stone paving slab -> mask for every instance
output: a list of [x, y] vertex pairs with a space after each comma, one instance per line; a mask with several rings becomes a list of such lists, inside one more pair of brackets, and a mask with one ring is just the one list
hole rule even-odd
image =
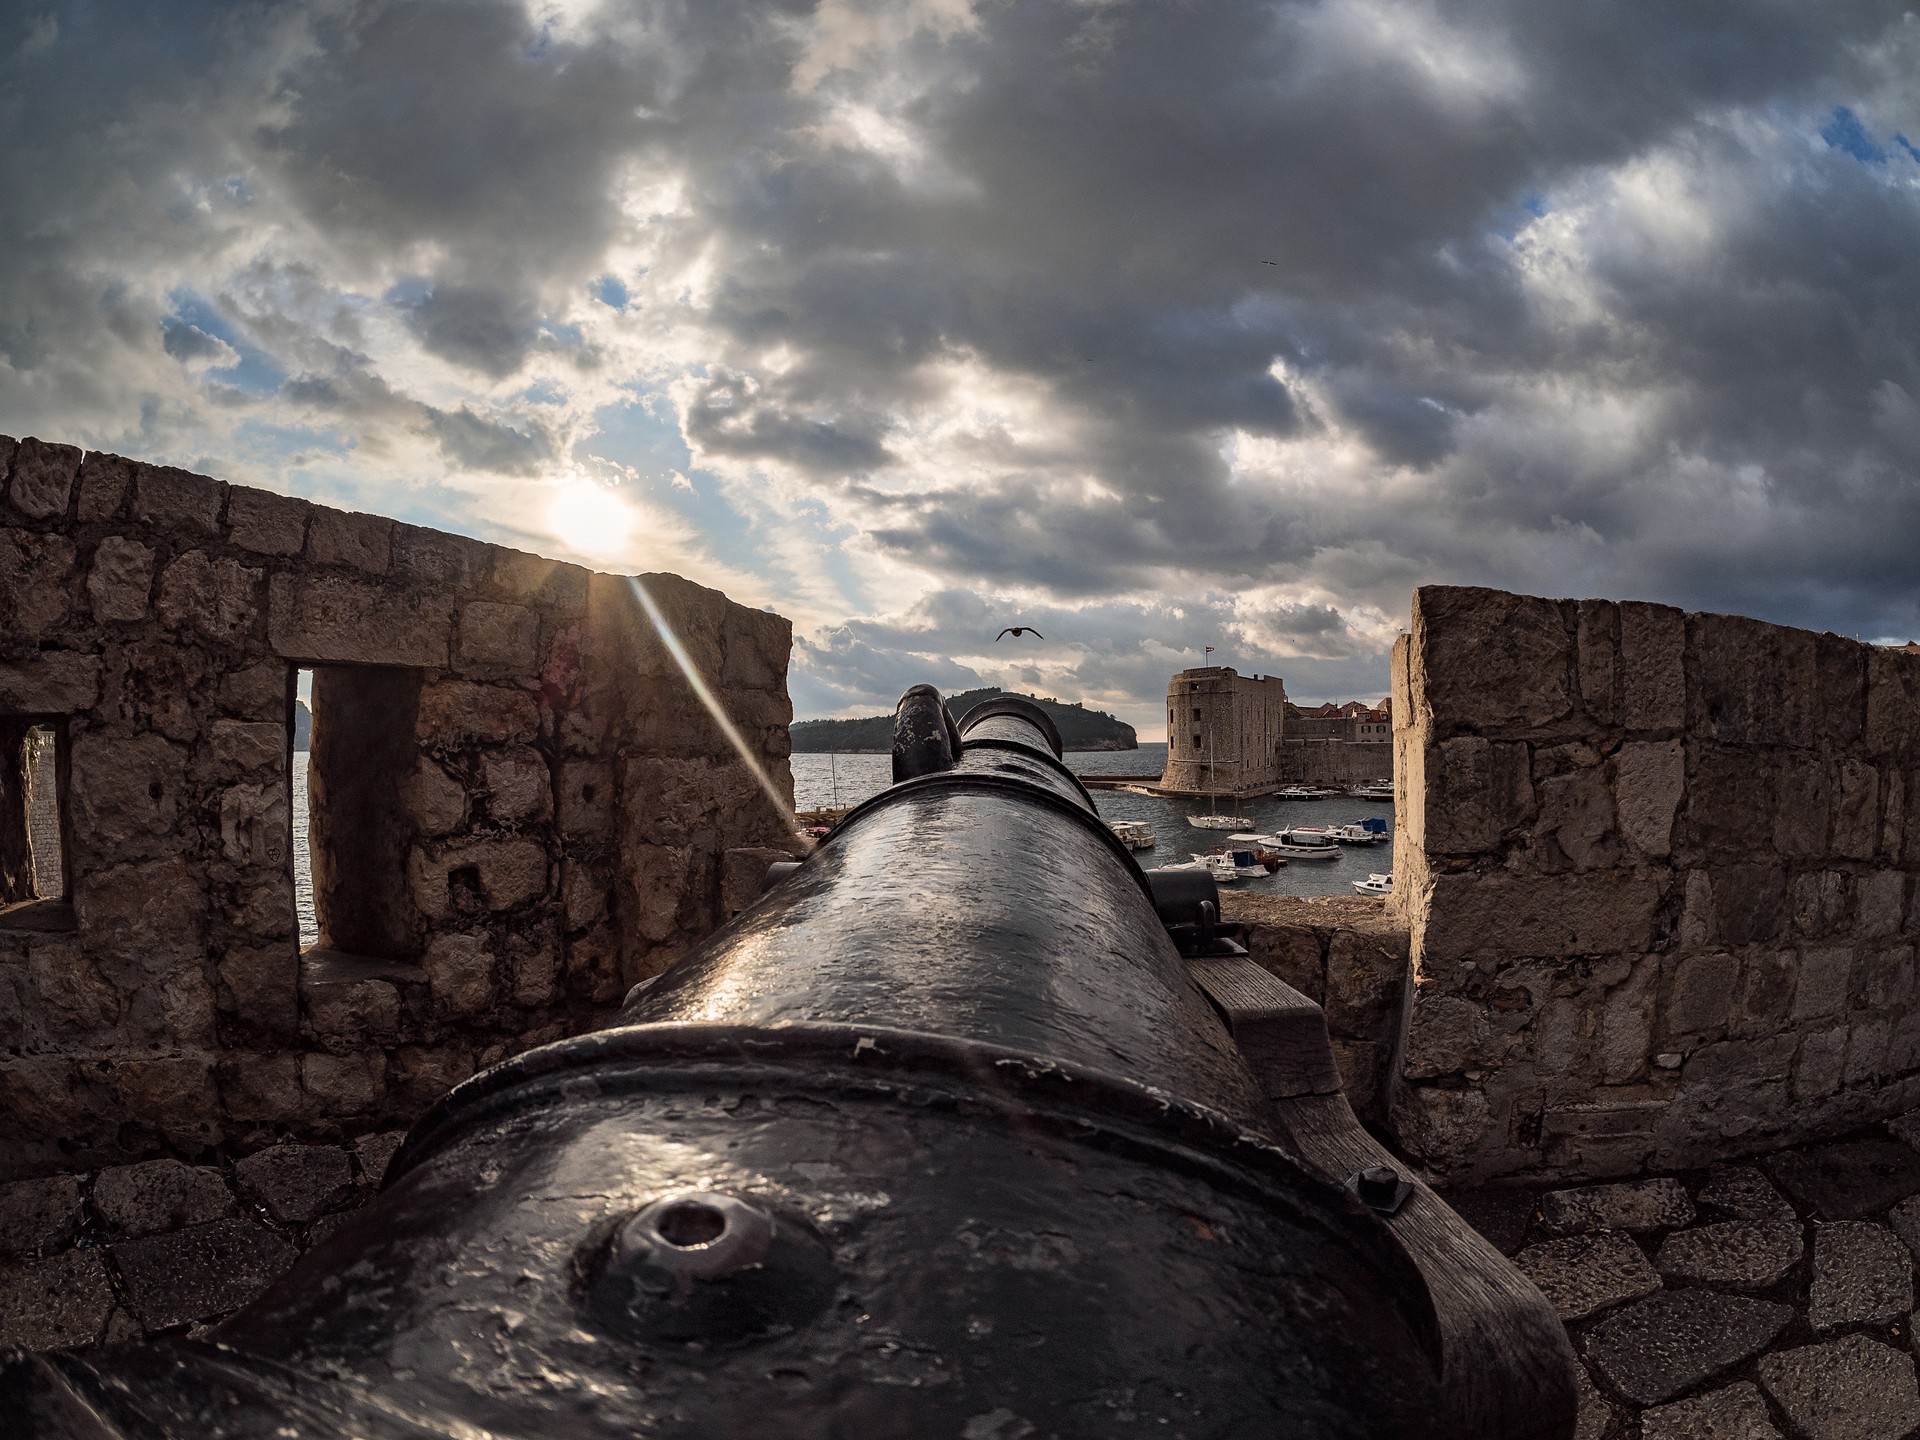
[[1895, 1232], [1914, 1256], [1920, 1259], [1920, 1196], [1914, 1196], [1894, 1207], [1888, 1218]]
[[190, 1167], [176, 1160], [165, 1159], [133, 1165], [109, 1168], [100, 1172], [92, 1188], [92, 1203], [109, 1232], [134, 1238], [235, 1215], [238, 1209], [223, 1172], [213, 1167]]
[[82, 1221], [82, 1195], [78, 1176], [65, 1175], [14, 1182], [0, 1187], [0, 1253], [33, 1254], [67, 1243], [77, 1232]]
[[1803, 1246], [1800, 1223], [1736, 1220], [1674, 1232], [1665, 1239], [1655, 1257], [1660, 1274], [1672, 1279], [1742, 1290], [1764, 1290], [1781, 1281], [1802, 1258]]
[[1618, 1412], [1598, 1391], [1583, 1365], [1577, 1365], [1575, 1369], [1577, 1404], [1577, 1416], [1573, 1440], [1603, 1440], [1616, 1421]]
[[1515, 1257], [1515, 1263], [1540, 1290], [1563, 1321], [1580, 1321], [1623, 1303], [1652, 1294], [1661, 1288], [1661, 1281], [1637, 1245], [1625, 1234], [1606, 1232], [1596, 1235], [1573, 1236], [1527, 1247]]
[[1638, 1233], [1690, 1224], [1696, 1212], [1682, 1184], [1670, 1177], [1622, 1183], [1592, 1186], [1549, 1192], [1541, 1197], [1542, 1226], [1552, 1234], [1571, 1235], [1610, 1230]]
[[258, 1295], [268, 1282], [288, 1268], [298, 1255], [293, 1245], [282, 1235], [254, 1221], [230, 1218], [166, 1234], [121, 1242], [111, 1250], [135, 1315], [149, 1331], [217, 1315], [233, 1309]]
[[1763, 1162], [1773, 1177], [1794, 1200], [1830, 1220], [1855, 1220], [1884, 1210], [1920, 1191], [1920, 1152], [1894, 1141], [1853, 1140], [1781, 1152]]
[[1608, 1317], [1588, 1331], [1586, 1353], [1601, 1375], [1631, 1402], [1644, 1406], [1666, 1402], [1763, 1351], [1793, 1320], [1791, 1307], [1753, 1298], [1699, 1290], [1665, 1291]]
[[364, 1137], [355, 1143], [353, 1153], [363, 1184], [374, 1187], [379, 1185], [389, 1162], [406, 1138], [406, 1130], [396, 1130]]
[[1816, 1231], [1808, 1316], [1816, 1334], [1850, 1325], [1889, 1325], [1905, 1317], [1915, 1307], [1911, 1256], [1902, 1241], [1888, 1229], [1870, 1222], [1843, 1220]]
[[1641, 1440], [1780, 1440], [1780, 1431], [1774, 1426], [1760, 1391], [1751, 1383], [1739, 1382], [1708, 1394], [1643, 1411], [1641, 1418]]
[[1857, 1334], [1764, 1357], [1756, 1369], [1762, 1385], [1806, 1440], [1899, 1440], [1920, 1424], [1920, 1393], [1911, 1356], [1867, 1336]]
[[113, 1290], [99, 1249], [74, 1249], [44, 1260], [21, 1261], [0, 1268], [0, 1350], [10, 1347], [40, 1350], [92, 1343], [99, 1339], [113, 1307]]
[[1446, 1193], [1442, 1198], [1484, 1238], [1503, 1254], [1511, 1258], [1525, 1245], [1527, 1229], [1539, 1202], [1536, 1193], [1528, 1190], [1485, 1190], [1476, 1192]]
[[1732, 1219], [1758, 1221], [1796, 1222], [1798, 1218], [1792, 1206], [1760, 1171], [1752, 1167], [1740, 1166], [1714, 1170], [1694, 1198], [1701, 1209], [1718, 1213]]
[[281, 1143], [237, 1162], [234, 1167], [235, 1180], [248, 1195], [260, 1202], [275, 1219], [285, 1223], [308, 1223], [352, 1198], [354, 1191], [352, 1167], [347, 1152], [339, 1147]]

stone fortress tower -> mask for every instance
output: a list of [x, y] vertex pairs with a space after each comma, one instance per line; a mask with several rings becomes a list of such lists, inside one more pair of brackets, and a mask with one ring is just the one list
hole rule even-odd
[[1285, 721], [1286, 695], [1281, 677], [1242, 677], [1232, 667], [1214, 666], [1183, 670], [1170, 679], [1167, 700], [1168, 722], [1168, 758], [1159, 789], [1172, 794], [1247, 797], [1273, 792], [1281, 783], [1279, 759]]

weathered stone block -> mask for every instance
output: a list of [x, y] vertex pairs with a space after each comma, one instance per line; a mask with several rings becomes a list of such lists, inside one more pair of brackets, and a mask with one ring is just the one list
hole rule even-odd
[[629, 845], [624, 855], [625, 866], [624, 881], [629, 895], [634, 928], [643, 939], [658, 942], [670, 938], [680, 927], [680, 911], [691, 881], [695, 852], [691, 846]]
[[1696, 1213], [1681, 1184], [1671, 1178], [1591, 1186], [1549, 1192], [1541, 1197], [1541, 1223], [1551, 1234], [1576, 1235], [1607, 1231], [1643, 1232], [1688, 1225]]
[[215, 559], [200, 551], [190, 551], [174, 560], [160, 575], [155, 611], [168, 626], [177, 631], [199, 634], [222, 644], [235, 644], [245, 639], [259, 610], [258, 592], [264, 571], [243, 566], [232, 558]]
[[298, 1033], [298, 955], [291, 944], [230, 949], [218, 962], [219, 1008], [245, 1029], [264, 1038], [290, 1040]]
[[82, 1200], [78, 1176], [58, 1175], [0, 1185], [0, 1252], [26, 1256], [66, 1244], [77, 1233], [82, 1219]]
[[1842, 1014], [1847, 1007], [1854, 954], [1852, 947], [1809, 948], [1801, 955], [1791, 1017], [1797, 1022], [1832, 1017]]
[[1597, 725], [1609, 726], [1614, 723], [1617, 708], [1615, 699], [1618, 644], [1618, 606], [1605, 600], [1581, 600], [1577, 607], [1576, 642], [1576, 667], [1582, 706], [1587, 716]]
[[1816, 1333], [1851, 1325], [1889, 1325], [1906, 1317], [1913, 1308], [1912, 1258], [1900, 1240], [1884, 1227], [1864, 1221], [1840, 1221], [1820, 1228], [1815, 1237], [1813, 1272], [1809, 1301], [1809, 1321]]
[[549, 864], [545, 847], [533, 839], [486, 839], [463, 840], [443, 845], [415, 846], [409, 854], [409, 882], [416, 905], [430, 920], [441, 921], [456, 915], [506, 911], [541, 897], [548, 890]]
[[287, 862], [290, 810], [286, 784], [278, 779], [265, 783], [245, 783], [225, 788], [220, 795], [219, 823], [223, 858], [236, 864], [278, 869]]
[[522, 943], [514, 945], [508, 956], [511, 998], [514, 1004], [525, 1007], [536, 1007], [551, 1004], [558, 998], [562, 958], [558, 943]]
[[[1743, 1380], [1703, 1396], [1645, 1410], [1641, 1416], [1641, 1440], [1780, 1440], [1780, 1433], [1773, 1425], [1763, 1399], [1755, 1386]], [[1602, 1440], [1602, 1432], [1596, 1431], [1591, 1440]], [[1588, 1440], [1585, 1436], [1576, 1435], [1576, 1440]]]
[[78, 522], [87, 524], [114, 519], [119, 515], [132, 483], [132, 461], [94, 451], [82, 461], [78, 477], [79, 495], [75, 510]]
[[225, 500], [226, 485], [208, 477], [176, 469], [136, 463], [134, 467], [134, 517], [146, 524], [162, 530], [188, 530], [210, 535], [218, 533], [220, 516]]
[[1701, 1208], [1737, 1219], [1794, 1223], [1798, 1217], [1785, 1199], [1759, 1171], [1749, 1166], [1734, 1166], [1714, 1170], [1695, 1197]]
[[72, 611], [72, 579], [75, 567], [75, 548], [65, 538], [22, 531], [0, 530], [0, 616], [9, 617], [4, 640], [25, 649], [54, 633], [66, 623]]
[[96, 550], [88, 578], [87, 587], [96, 620], [132, 622], [144, 619], [148, 613], [155, 553], [137, 541], [124, 537], [112, 536], [102, 540]]
[[1540, 1290], [1564, 1323], [1584, 1320], [1619, 1305], [1658, 1292], [1661, 1281], [1631, 1238], [1611, 1232], [1551, 1241], [1521, 1249], [1514, 1263]]
[[119, 1020], [121, 1013], [120, 995], [75, 943], [42, 943], [31, 950], [22, 976], [27, 1006], [24, 1040], [29, 1047], [68, 1048], [74, 1041], [89, 1040], [111, 1044], [115, 1037], [105, 1033]]
[[492, 580], [497, 590], [514, 597], [533, 601], [569, 616], [585, 613], [591, 572], [581, 567], [510, 549], [495, 547], [492, 552], [493, 563]]
[[230, 715], [247, 720], [269, 720], [284, 726], [289, 709], [290, 668], [280, 661], [265, 661], [258, 664], [226, 672], [221, 676], [218, 689], [218, 703]]
[[335, 981], [304, 980], [300, 989], [309, 1025], [318, 1037], [332, 1040], [390, 1042], [398, 1035], [401, 1013], [399, 989], [389, 980], [374, 978]]
[[1900, 933], [1904, 921], [1907, 876], [1898, 870], [1881, 870], [1861, 878], [1857, 885], [1855, 935], [1863, 939], [1891, 937]]
[[346, 512], [314, 506], [308, 528], [307, 556], [315, 564], [346, 565], [373, 575], [386, 575], [391, 562], [391, 542], [394, 522], [387, 518], [355, 512]]
[[247, 883], [235, 884], [223, 898], [221, 908], [227, 921], [237, 929], [253, 936], [270, 939], [290, 938], [295, 932], [294, 893], [290, 877], [282, 873], [256, 878]]
[[493, 547], [479, 541], [404, 524], [395, 524], [391, 538], [393, 571], [397, 574], [458, 590], [470, 590], [490, 576]]
[[1905, 852], [1904, 837], [1907, 823], [1906, 808], [1906, 782], [1904, 773], [1900, 769], [1890, 767], [1883, 772], [1881, 804], [1881, 832], [1878, 853], [1889, 863], [1899, 862]]
[[1559, 605], [1546, 600], [1469, 587], [1423, 586], [1413, 598], [1414, 680], [1431, 712], [1438, 739], [1467, 731], [1491, 738], [1524, 739], [1570, 718], [1574, 691], [1572, 640]]
[[1728, 1024], [1741, 968], [1737, 958], [1724, 953], [1682, 954], [1674, 970], [1664, 1014], [1664, 1030], [1668, 1036], [1697, 1035], [1718, 1031]]
[[461, 607], [457, 659], [460, 671], [469, 675], [530, 674], [537, 666], [538, 613], [522, 606], [473, 601]]
[[402, 799], [408, 817], [419, 835], [430, 838], [450, 835], [465, 827], [468, 796], [465, 785], [433, 759], [423, 756], [418, 761], [404, 788]]
[[1821, 939], [1844, 934], [1852, 928], [1853, 900], [1852, 876], [1834, 871], [1806, 873], [1795, 878], [1790, 889], [1794, 927], [1804, 938]]
[[1446, 964], [1460, 960], [1555, 955], [1642, 953], [1651, 948], [1654, 915], [1663, 895], [1663, 872], [1621, 869], [1559, 876], [1549, 885], [1532, 876], [1441, 874], [1434, 876], [1427, 926], [1420, 940], [1422, 965]]
[[1907, 1355], [1862, 1334], [1764, 1356], [1756, 1370], [1762, 1385], [1799, 1433], [1813, 1440], [1899, 1440], [1920, 1423], [1920, 1390], [1916, 1386], [1913, 1360]]
[[1833, 853], [1848, 858], [1865, 860], [1872, 858], [1879, 833], [1878, 807], [1880, 780], [1877, 768], [1863, 761], [1847, 760], [1841, 762], [1831, 783], [1835, 797], [1833, 808], [1831, 846]]
[[332, 575], [300, 578], [279, 574], [272, 579], [269, 605], [271, 642], [277, 654], [304, 660], [431, 667], [446, 666], [452, 625], [452, 604], [443, 597], [413, 594], [389, 586]]
[[119, 1118], [146, 1125], [178, 1144], [205, 1145], [217, 1137], [217, 1093], [205, 1056], [186, 1052], [180, 1055], [133, 1059], [118, 1062], [113, 1069], [113, 1088], [119, 1107]]
[[100, 657], [55, 651], [44, 652], [13, 663], [0, 663], [0, 711], [18, 714], [87, 712], [93, 708], [99, 696]]
[[406, 1140], [406, 1130], [392, 1130], [362, 1137], [353, 1144], [352, 1152], [362, 1185], [376, 1186], [380, 1183], [392, 1158]]
[[597, 760], [568, 760], [560, 766], [557, 799], [557, 823], [562, 834], [572, 840], [597, 841], [611, 838], [613, 828], [614, 774], [611, 764]]
[[1772, 839], [1777, 811], [1776, 776], [1772, 767], [1755, 764], [1753, 754], [1746, 748], [1708, 742], [1692, 742], [1689, 747], [1690, 758], [1686, 802], [1682, 817], [1682, 833], [1691, 845], [1706, 849], [1764, 853]]
[[1534, 807], [1527, 746], [1523, 743], [1493, 743], [1476, 736], [1459, 736], [1436, 745], [1427, 759], [1426, 846], [1431, 853], [1468, 854], [1496, 850], [1508, 831], [1520, 829], [1531, 820]]
[[78, 1248], [45, 1260], [20, 1262], [0, 1268], [0, 1351], [10, 1347], [38, 1351], [92, 1344], [100, 1338], [113, 1304], [113, 1293], [100, 1250]]
[[1866, 684], [1864, 742], [1870, 754], [1882, 757], [1912, 758], [1920, 735], [1920, 655], [1885, 647], [1866, 647]]
[[385, 1059], [379, 1053], [342, 1056], [324, 1053], [309, 1053], [301, 1057], [302, 1086], [316, 1113], [327, 1116], [347, 1116], [364, 1114], [377, 1109], [384, 1095]]
[[1857, 1005], [1871, 1010], [1908, 1006], [1915, 994], [1914, 947], [1904, 945], [1860, 950], [1856, 955], [1851, 978], [1851, 992]]
[[533, 694], [517, 688], [458, 681], [424, 684], [421, 690], [416, 733], [423, 746], [457, 746], [473, 742], [500, 743], [531, 741], [539, 734], [539, 710]]
[[1669, 1278], [1721, 1288], [1750, 1291], [1767, 1289], [1785, 1277], [1801, 1259], [1803, 1249], [1799, 1222], [1735, 1220], [1669, 1234], [1657, 1253], [1659, 1273]]
[[289, 738], [286, 725], [269, 722], [249, 722], [219, 718], [213, 722], [210, 732], [213, 758], [219, 773], [224, 777], [236, 777], [255, 772], [264, 772], [278, 777], [287, 765]]
[[1471, 1171], [1473, 1163], [1486, 1155], [1494, 1124], [1492, 1107], [1483, 1089], [1451, 1090], [1412, 1084], [1394, 1086], [1390, 1101], [1391, 1130], [1415, 1157], [1424, 1160], [1440, 1175]]
[[116, 1244], [110, 1251], [124, 1283], [129, 1304], [146, 1329], [158, 1330], [223, 1314], [251, 1300], [298, 1257], [293, 1245], [265, 1225], [246, 1219], [228, 1219]]
[[1686, 680], [1685, 667], [1686, 616], [1675, 608], [1637, 602], [1623, 602], [1619, 607], [1621, 646], [1622, 723], [1630, 730], [1676, 730], [1685, 723]]
[[298, 555], [303, 549], [308, 518], [314, 507], [299, 499], [244, 487], [235, 487], [231, 490], [228, 508], [228, 531], [233, 543], [253, 553], [276, 556]]
[[440, 935], [431, 941], [422, 959], [422, 964], [428, 976], [436, 1010], [447, 1015], [467, 1015], [482, 1011], [492, 1004], [495, 992], [494, 960], [484, 937], [469, 935]]
[[284, 1125], [304, 1118], [305, 1104], [299, 1082], [299, 1056], [283, 1053], [228, 1053], [216, 1070], [222, 1107], [234, 1120], [271, 1125]]
[[1690, 675], [1690, 723], [1697, 734], [1735, 745], [1807, 746], [1814, 743], [1815, 653], [1813, 633], [1737, 616], [1702, 614], [1688, 617], [1688, 660]]
[[1784, 752], [1777, 761], [1777, 794], [1773, 836], [1774, 849], [1784, 856], [1807, 857], [1825, 854], [1830, 830], [1830, 774], [1825, 758], [1813, 752]]
[[83, 875], [76, 880], [73, 897], [83, 944], [100, 953], [187, 957], [201, 954], [206, 914], [206, 894], [184, 860], [177, 857], [115, 867]]
[[1678, 740], [1657, 742], [1629, 742], [1621, 746], [1615, 760], [1614, 795], [1621, 833], [1643, 856], [1664, 857], [1670, 852], [1673, 826], [1685, 790], [1685, 756]]
[[529, 746], [486, 752], [481, 764], [488, 813], [495, 822], [525, 823], [546, 820], [552, 814], [553, 780], [545, 759]]
[[1714, 910], [1714, 938], [1720, 943], [1735, 947], [1774, 940], [1783, 934], [1791, 911], [1784, 868], [1776, 861], [1715, 866], [1712, 875]]
[[1588, 1335], [1587, 1354], [1603, 1376], [1634, 1404], [1647, 1405], [1668, 1400], [1763, 1351], [1794, 1318], [1790, 1307], [1756, 1299], [1697, 1290], [1660, 1293], [1606, 1319]]
[[1797, 1037], [1788, 1034], [1704, 1045], [1685, 1058], [1679, 1088], [1660, 1120], [1663, 1137], [1685, 1137], [1689, 1144], [1698, 1145], [1705, 1135], [1733, 1138], [1770, 1131], [1781, 1123], [1788, 1101], [1788, 1083], [1798, 1046]]
[[1794, 1070], [1793, 1093], [1795, 1100], [1803, 1102], [1826, 1097], [1838, 1091], [1845, 1069], [1845, 1061], [1848, 1044], [1848, 1033], [1843, 1027], [1806, 1034], [1802, 1039]]
[[237, 1213], [237, 1206], [220, 1169], [206, 1166], [189, 1166], [171, 1158], [102, 1170], [94, 1182], [92, 1202], [110, 1232], [121, 1236], [136, 1237], [226, 1218]]
[[183, 751], [158, 735], [147, 734], [123, 737], [85, 732], [73, 744], [70, 794], [75, 825], [83, 828], [92, 844], [110, 850], [138, 837], [168, 835], [173, 831], [186, 779], [186, 757]]
[[352, 1197], [352, 1170], [347, 1152], [339, 1147], [284, 1143], [264, 1149], [235, 1163], [234, 1176], [243, 1192], [265, 1207], [275, 1219], [285, 1223], [307, 1223]]
[[73, 483], [81, 465], [82, 451], [76, 447], [47, 443], [34, 438], [20, 440], [14, 453], [9, 476], [8, 494], [14, 508], [32, 519], [49, 519], [66, 514]]

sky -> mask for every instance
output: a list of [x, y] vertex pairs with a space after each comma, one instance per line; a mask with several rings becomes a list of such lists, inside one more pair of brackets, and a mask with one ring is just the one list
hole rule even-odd
[[1294, 699], [1379, 698], [1414, 586], [1473, 582], [1539, 594], [1648, 599], [1893, 641], [1920, 631], [1920, 21], [1898, 3], [1701, 0], [1034, 0], [317, 0], [313, 3], [12, 4], [0, 8], [0, 432], [67, 441], [532, 549], [617, 572], [672, 570], [793, 618], [796, 715], [878, 713], [909, 684], [1000, 684], [1109, 709], [1158, 739], [1167, 677], [1206, 658], [1285, 678]]

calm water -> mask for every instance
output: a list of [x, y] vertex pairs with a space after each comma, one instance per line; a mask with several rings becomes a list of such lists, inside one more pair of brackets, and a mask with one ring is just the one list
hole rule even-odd
[[308, 752], [294, 752], [292, 771], [292, 816], [295, 896], [300, 945], [304, 947], [315, 943], [319, 937], [313, 898], [308, 833]]
[[[1351, 882], [1372, 873], [1392, 871], [1392, 803], [1339, 797], [1309, 802], [1264, 799], [1243, 803], [1240, 812], [1250, 818], [1244, 829], [1264, 834], [1285, 825], [1335, 825], [1362, 818], [1381, 817], [1389, 822], [1389, 838], [1372, 847], [1342, 847], [1338, 859], [1323, 861], [1294, 860], [1271, 876], [1236, 882], [1234, 888], [1251, 892], [1296, 895], [1352, 894]], [[1226, 834], [1189, 826], [1186, 816], [1205, 812], [1202, 802], [1170, 800], [1118, 791], [1095, 790], [1092, 797], [1103, 818], [1146, 821], [1154, 826], [1157, 848], [1136, 853], [1146, 867], [1185, 862], [1193, 853], [1223, 842]], [[792, 759], [797, 809], [854, 805], [891, 783], [891, 757], [883, 754], [795, 754]], [[1069, 752], [1065, 759], [1076, 772], [1103, 775], [1138, 775], [1156, 780], [1165, 767], [1166, 745], [1145, 743], [1132, 752]]]

